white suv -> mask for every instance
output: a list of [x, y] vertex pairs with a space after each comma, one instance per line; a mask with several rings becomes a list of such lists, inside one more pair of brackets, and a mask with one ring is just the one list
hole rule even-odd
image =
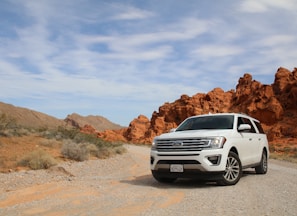
[[179, 178], [205, 178], [209, 180], [215, 180], [221, 185], [234, 185], [240, 180], [242, 173], [242, 169], [254, 167], [257, 174], [266, 174], [268, 167], [269, 150], [267, 138], [258, 120], [244, 114], [230, 113], [221, 113], [219, 114], [211, 114], [189, 117], [169, 133], [166, 133], [156, 137], [152, 143], [150, 164], [152, 174], [157, 181], [164, 182], [172, 182]]

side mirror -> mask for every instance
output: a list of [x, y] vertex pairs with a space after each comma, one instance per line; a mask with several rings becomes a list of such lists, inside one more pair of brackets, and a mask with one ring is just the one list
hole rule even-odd
[[251, 126], [248, 124], [241, 124], [240, 126], [239, 124], [238, 131], [240, 132], [247, 131], [251, 130]]
[[170, 128], [170, 133], [177, 131], [176, 130], [176, 128], [172, 128], [171, 130]]

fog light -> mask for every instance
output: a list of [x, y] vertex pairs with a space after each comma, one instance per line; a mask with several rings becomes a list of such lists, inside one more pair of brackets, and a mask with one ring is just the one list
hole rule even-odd
[[153, 164], [154, 162], [154, 157], [151, 157], [150, 159], [150, 163]]
[[214, 165], [218, 165], [220, 163], [221, 155], [213, 155], [215, 156], [210, 156], [206, 158]]

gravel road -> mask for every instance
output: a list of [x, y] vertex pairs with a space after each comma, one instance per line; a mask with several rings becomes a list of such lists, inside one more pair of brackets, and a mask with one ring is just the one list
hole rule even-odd
[[269, 172], [265, 175], [256, 175], [252, 169], [246, 171], [238, 184], [234, 186], [222, 187], [212, 183], [200, 182], [188, 180], [180, 180], [173, 184], [162, 184], [155, 181], [150, 174], [149, 165], [149, 148], [144, 146], [126, 145], [128, 153], [104, 160], [91, 160], [83, 162], [65, 163], [48, 170], [24, 171], [6, 174], [0, 174], [0, 215], [20, 215], [24, 216], [29, 215], [63, 216], [70, 215], [154, 215], [229, 215], [297, 215], [297, 164], [269, 160]]

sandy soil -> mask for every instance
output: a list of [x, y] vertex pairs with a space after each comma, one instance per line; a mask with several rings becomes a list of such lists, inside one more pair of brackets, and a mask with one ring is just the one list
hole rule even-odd
[[126, 154], [103, 160], [91, 160], [83, 162], [66, 162], [48, 170], [28, 171], [22, 171], [5, 174], [0, 174], [0, 215], [56, 215], [60, 216], [69, 215], [171, 215], [296, 215], [297, 209], [297, 187], [296, 183], [297, 175], [297, 164], [269, 160], [269, 172], [265, 175], [256, 175], [254, 170], [246, 170], [243, 177], [237, 185], [229, 187], [221, 187], [212, 183], [187, 180], [180, 180], [173, 184], [160, 184], [152, 178], [149, 168], [149, 147], [128, 145]]
[[38, 149], [42, 149], [50, 154], [59, 162], [63, 161], [65, 160], [61, 157], [60, 150], [62, 145], [62, 141], [51, 140], [41, 137], [37, 135], [31, 134], [32, 135], [17, 137], [0, 137], [0, 172], [9, 172], [17, 170], [23, 170], [27, 168], [23, 167], [18, 167], [17, 163], [26, 155], [33, 151]]

